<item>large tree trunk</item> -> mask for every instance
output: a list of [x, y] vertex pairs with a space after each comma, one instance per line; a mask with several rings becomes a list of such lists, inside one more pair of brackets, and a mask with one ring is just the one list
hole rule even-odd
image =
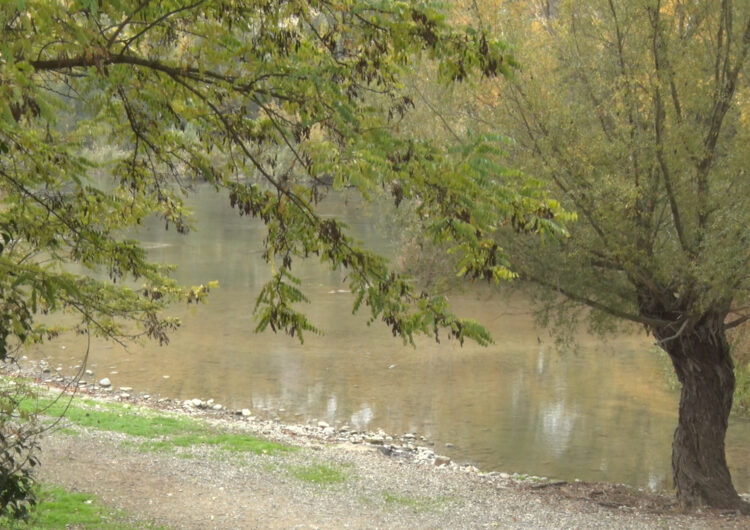
[[735, 385], [735, 379], [730, 351], [723, 326], [724, 319], [722, 314], [708, 314], [692, 326], [688, 325], [677, 334], [672, 330], [656, 330], [655, 335], [669, 355], [682, 386], [680, 399], [678, 425], [674, 435], [672, 461], [674, 482], [681, 505], [686, 508], [706, 505], [714, 508], [737, 509], [750, 514], [750, 504], [743, 502], [733, 486], [725, 455], [725, 438]]

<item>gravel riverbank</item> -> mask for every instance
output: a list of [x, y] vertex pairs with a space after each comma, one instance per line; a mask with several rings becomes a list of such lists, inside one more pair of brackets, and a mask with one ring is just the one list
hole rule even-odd
[[[43, 438], [39, 480], [98, 495], [104, 503], [133, 514], [135, 526], [151, 523], [173, 528], [524, 528], [750, 528], [750, 518], [732, 513], [711, 512], [680, 514], [670, 496], [651, 494], [612, 484], [569, 483], [502, 473], [484, 473], [471, 466], [457, 464], [436, 453], [417, 433], [393, 436], [380, 432], [356, 432], [320, 422], [314, 425], [293, 425], [256, 416], [250, 411], [228, 411], [207, 402], [160, 400], [105, 386], [89, 385], [79, 390], [103, 404], [118, 402], [124, 414], [141, 414], [144, 406], [180, 417], [193, 417], [209, 423], [216, 432], [246, 434], [276, 441], [298, 449], [264, 454], [229, 451], [206, 443], [160, 450], [145, 450], [139, 437], [89, 428], [59, 429]], [[67, 381], [56, 382], [42, 375], [41, 383], [54, 387]]]

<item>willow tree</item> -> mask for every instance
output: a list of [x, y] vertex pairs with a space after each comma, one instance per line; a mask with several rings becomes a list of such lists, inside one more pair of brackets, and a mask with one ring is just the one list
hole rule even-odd
[[750, 92], [747, 79], [750, 42], [750, 3], [727, 0], [591, 0], [584, 2], [562, 0], [556, 7], [556, 17], [528, 17], [525, 27], [506, 20], [506, 35], [518, 42], [518, 56], [524, 67], [511, 84], [500, 84], [482, 94], [482, 117], [516, 140], [512, 158], [528, 173], [543, 179], [579, 218], [566, 242], [498, 236], [511, 250], [512, 264], [522, 277], [589, 309], [591, 317], [599, 324], [625, 319], [645, 326], [670, 358], [681, 386], [678, 425], [674, 434], [672, 464], [677, 495], [685, 506], [702, 505], [749, 510], [735, 492], [725, 458], [725, 440], [735, 381], [726, 331], [750, 318], [746, 309], [750, 290], [750, 182], [747, 165], [750, 155]]

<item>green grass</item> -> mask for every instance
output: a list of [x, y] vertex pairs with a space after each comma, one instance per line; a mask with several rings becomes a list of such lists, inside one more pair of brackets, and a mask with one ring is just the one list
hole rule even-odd
[[175, 447], [187, 447], [204, 444], [217, 446], [226, 451], [239, 453], [244, 452], [250, 452], [256, 454], [272, 454], [294, 450], [288, 446], [244, 434], [224, 433], [217, 434], [188, 434], [153, 442], [147, 442], [141, 445], [142, 449], [157, 450], [168, 450]]
[[345, 482], [348, 478], [347, 474], [342, 469], [333, 467], [323, 464], [316, 464], [307, 466], [297, 466], [288, 468], [291, 475], [302, 481], [320, 485], [330, 485]]
[[79, 431], [74, 428], [70, 427], [61, 427], [63, 428], [59, 428], [55, 429], [55, 432], [62, 434], [64, 434], [70, 436], [77, 436], [79, 435]]
[[170, 435], [178, 433], [206, 431], [206, 427], [199, 422], [190, 418], [160, 414], [155, 414], [146, 410], [137, 410], [125, 408], [121, 405], [92, 402], [98, 409], [80, 405], [88, 405], [86, 401], [74, 400], [72, 404], [68, 407], [69, 398], [64, 396], [59, 399], [40, 398], [39, 400], [27, 400], [21, 404], [22, 410], [36, 410], [47, 416], [58, 417], [64, 414], [67, 420], [76, 425], [83, 427], [88, 427], [136, 436], [145, 436], [149, 437]]
[[149, 529], [155, 529], [154, 525], [146, 524], [134, 525], [124, 512], [113, 510], [101, 504], [95, 496], [88, 494], [70, 492], [58, 487], [44, 487], [39, 492], [39, 502], [32, 512], [28, 523], [22, 523], [0, 518], [0, 528], [6, 528], [10, 530], [33, 529], [63, 529], [68, 528], [85, 529], [122, 530], [138, 528]]
[[[273, 454], [283, 451], [292, 451], [291, 447], [245, 434], [217, 432], [204, 422], [187, 417], [160, 413], [144, 408], [131, 408], [120, 404], [103, 402], [87, 399], [76, 399], [68, 406], [69, 398], [65, 397], [59, 399], [43, 398], [23, 402], [21, 408], [28, 411], [37, 410], [47, 416], [58, 417], [64, 414], [66, 420], [77, 426], [121, 433], [152, 440], [144, 443], [134, 442], [128, 444], [143, 450], [167, 451], [177, 447], [188, 447], [202, 444], [213, 445], [230, 452], [248, 452], [258, 454]], [[70, 431], [66, 426], [60, 429]]]

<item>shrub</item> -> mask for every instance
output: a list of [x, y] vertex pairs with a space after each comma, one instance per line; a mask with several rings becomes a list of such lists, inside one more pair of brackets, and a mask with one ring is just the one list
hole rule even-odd
[[0, 517], [4, 516], [13, 519], [25, 519], [36, 504], [36, 497], [33, 489], [34, 483], [32, 472], [34, 467], [38, 464], [37, 453], [39, 449], [38, 438], [40, 431], [35, 413], [22, 411], [18, 404], [23, 400], [32, 398], [32, 391], [26, 386], [14, 380], [1, 380], [0, 385]]

